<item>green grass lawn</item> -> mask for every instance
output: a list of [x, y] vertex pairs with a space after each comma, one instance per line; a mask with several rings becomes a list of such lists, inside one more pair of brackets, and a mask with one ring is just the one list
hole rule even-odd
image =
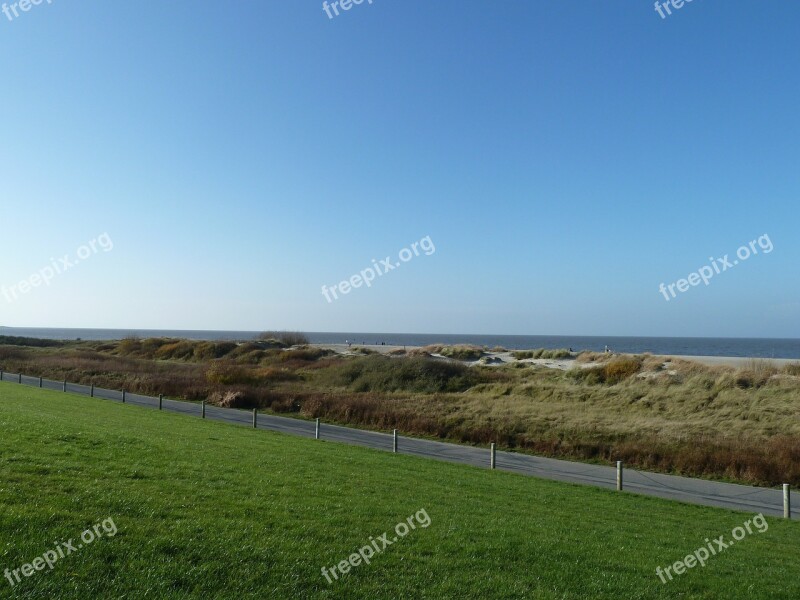
[[[100, 538], [14, 586], [0, 577], [0, 598], [582, 598], [796, 598], [800, 596], [800, 524], [771, 518], [766, 533], [756, 533], [665, 585], [655, 574], [656, 567], [669, 565], [741, 524], [752, 515], [612, 492], [242, 428], [189, 417], [3, 383], [0, 387], [0, 570], [18, 568], [110, 516], [117, 528], [116, 536]], [[330, 585], [320, 570], [335, 565], [382, 534], [424, 507], [431, 520], [429, 528], [419, 528]]]

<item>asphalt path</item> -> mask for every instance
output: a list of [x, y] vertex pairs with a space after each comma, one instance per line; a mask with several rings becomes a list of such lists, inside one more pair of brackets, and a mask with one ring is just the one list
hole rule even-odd
[[[783, 490], [755, 487], [625, 469], [623, 475], [623, 489], [628, 492], [690, 503], [775, 516], [783, 516]], [[616, 489], [616, 467], [586, 464], [509, 452], [497, 451], [495, 464], [497, 469], [541, 478], [610, 489]], [[398, 436], [398, 453], [490, 469], [490, 449], [409, 437]], [[393, 448], [393, 435], [322, 423], [320, 429], [320, 440], [361, 446], [391, 452]], [[25, 385], [63, 392], [85, 395], [121, 403], [123, 399], [123, 392], [74, 384], [22, 376], [21, 383]], [[315, 438], [316, 422], [259, 413], [256, 428], [309, 438]], [[253, 412], [206, 405], [204, 414], [207, 419], [248, 427], [253, 427]], [[162, 399], [162, 410], [200, 417], [203, 409], [200, 403]], [[158, 410], [159, 398], [127, 393], [125, 403]], [[20, 375], [4, 373], [1, 381], [20, 383]]]

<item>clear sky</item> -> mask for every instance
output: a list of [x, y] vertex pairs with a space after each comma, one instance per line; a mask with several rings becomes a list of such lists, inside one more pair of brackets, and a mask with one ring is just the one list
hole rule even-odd
[[[800, 337], [800, 160], [799, 3], [783, 1], [695, 0], [661, 19], [650, 0], [568, 1], [372, 0], [329, 19], [318, 0], [121, 2], [48, 0], [26, 12], [0, 14], [0, 286], [0, 324], [10, 326], [538, 334]], [[436, 248], [329, 303], [320, 291], [354, 275], [428, 235]], [[758, 254], [667, 301], [658, 286], [676, 282], [711, 262], [766, 234], [774, 251]], [[18, 284], [106, 232], [112, 242], [51, 280], [22, 294]]]

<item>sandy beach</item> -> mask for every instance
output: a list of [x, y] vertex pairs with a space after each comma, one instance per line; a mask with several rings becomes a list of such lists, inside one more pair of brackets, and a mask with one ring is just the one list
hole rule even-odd
[[[575, 358], [553, 359], [526, 359], [518, 360], [514, 358], [511, 351], [500, 352], [487, 350], [483, 359], [475, 361], [464, 361], [473, 364], [500, 365], [516, 362], [527, 363], [565, 370], [577, 366], [592, 366], [597, 363], [576, 363]], [[744, 357], [699, 356], [682, 355], [657, 355], [663, 357], [665, 361], [674, 360], [685, 360], [697, 362], [709, 366], [727, 366], [735, 368], [745, 367], [750, 361], [755, 360], [766, 362], [778, 368], [791, 364], [800, 363], [799, 359], [756, 359]], [[359, 355], [363, 353], [357, 349], [362, 348], [379, 354], [386, 355], [403, 350], [409, 352], [423, 348], [416, 346], [361, 344], [311, 344], [315, 347], [331, 350], [342, 355]], [[454, 360], [443, 356], [432, 354], [443, 359]]]

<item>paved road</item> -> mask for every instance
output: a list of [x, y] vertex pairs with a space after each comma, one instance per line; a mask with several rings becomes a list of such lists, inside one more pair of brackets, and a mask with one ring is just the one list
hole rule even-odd
[[[783, 516], [783, 498], [781, 490], [770, 489], [644, 472], [626, 469], [624, 473], [624, 489], [629, 492], [698, 504], [776, 516]], [[548, 479], [612, 489], [616, 488], [616, 468], [608, 466], [594, 465], [499, 451], [496, 454], [496, 468], [503, 470]], [[490, 453], [488, 449], [406, 437], [399, 437], [398, 452], [432, 459], [488, 468], [490, 464]], [[392, 435], [322, 423], [320, 437], [324, 440], [357, 445], [392, 452]], [[258, 414], [258, 428], [311, 438], [315, 438], [315, 423], [298, 419]], [[206, 418], [252, 428], [252, 412], [206, 405]], [[163, 410], [200, 417], [201, 404], [163, 399]], [[129, 404], [158, 409], [158, 398], [128, 393], [125, 400]], [[97, 388], [93, 392], [95, 397], [122, 403], [122, 392]], [[90, 387], [66, 383], [66, 392], [88, 395], [92, 392]], [[41, 386], [46, 389], [64, 391], [64, 382], [42, 380]], [[22, 376], [22, 384], [39, 387], [38, 378]], [[19, 382], [19, 375], [3, 374], [2, 381]]]

